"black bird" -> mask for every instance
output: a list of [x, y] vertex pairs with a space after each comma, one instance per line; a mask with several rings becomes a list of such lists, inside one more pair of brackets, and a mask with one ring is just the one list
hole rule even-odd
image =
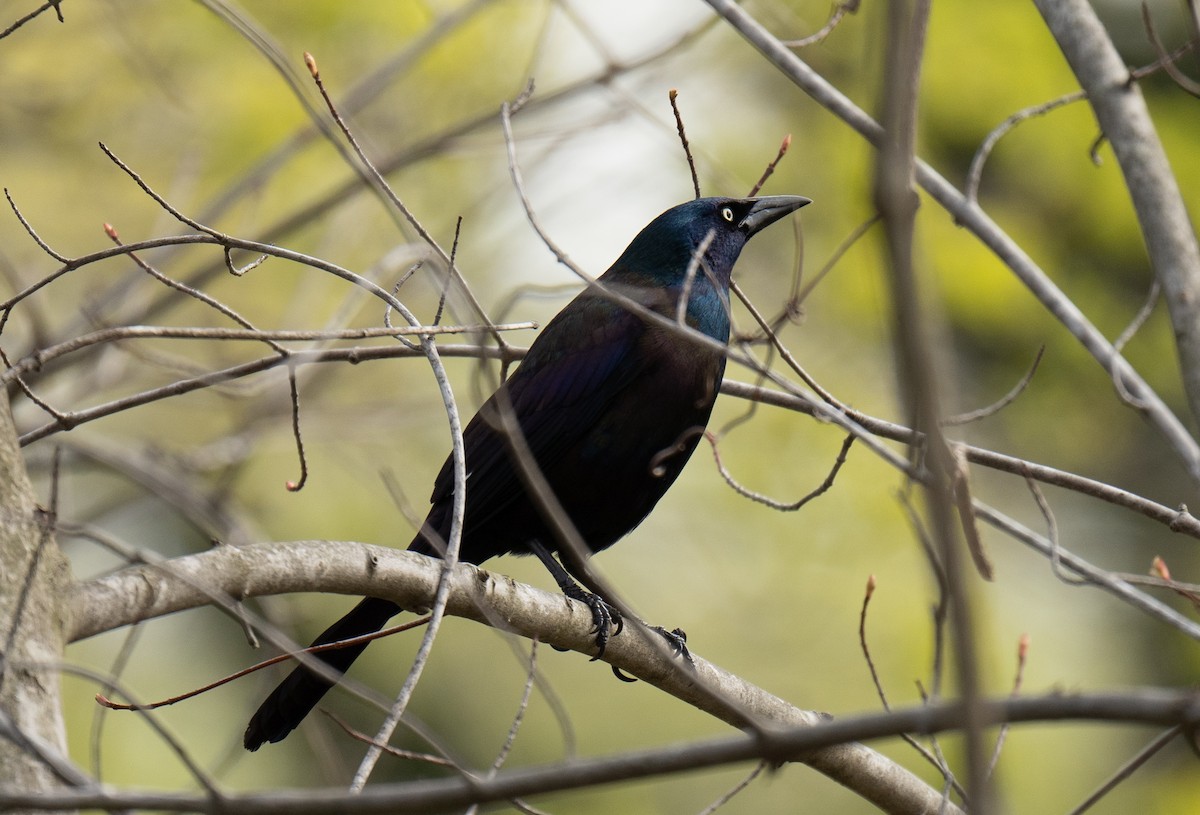
[[[498, 399], [505, 396], [537, 466], [591, 553], [605, 549], [639, 525], [673, 482], [699, 442], [721, 384], [726, 358], [720, 350], [690, 341], [670, 326], [661, 325], [590, 288], [578, 295], [540, 332], [517, 369], [471, 420], [464, 432], [467, 495], [459, 558], [474, 565], [502, 554], [536, 555], [549, 569], [566, 595], [588, 602], [596, 622], [597, 646], [602, 653], [612, 622], [620, 629], [620, 616], [601, 599], [577, 585], [569, 574], [571, 559], [561, 552], [562, 566], [551, 554], [559, 551], [556, 532], [524, 485], [511, 451], [511, 440], [498, 428]], [[674, 322], [683, 303], [686, 324], [722, 344], [728, 341], [730, 325], [728, 296], [732, 269], [744, 245], [756, 233], [811, 201], [796, 195], [752, 198], [702, 198], [668, 209], [643, 229], [598, 283]], [[303, 666], [296, 668], [262, 704], [247, 726], [243, 742], [248, 751], [287, 737], [332, 685]], [[429, 515], [409, 549], [437, 558], [449, 533], [454, 481], [449, 458], [435, 480]], [[388, 600], [368, 597], [317, 638], [315, 645], [378, 632], [402, 608]], [[315, 656], [339, 672], [345, 672], [367, 644], [326, 651]]]

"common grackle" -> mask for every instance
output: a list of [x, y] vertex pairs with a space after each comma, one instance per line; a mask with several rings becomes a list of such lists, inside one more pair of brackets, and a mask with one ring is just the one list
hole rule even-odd
[[[459, 558], [475, 565], [500, 554], [534, 554], [546, 565], [565, 594], [588, 603], [596, 624], [597, 646], [602, 653], [612, 623], [620, 630], [620, 617], [602, 599], [580, 587], [571, 577], [571, 563], [536, 498], [526, 491], [510, 438], [500, 429], [497, 411], [506, 400], [536, 465], [589, 550], [604, 550], [639, 524], [672, 484], [697, 445], [719, 390], [727, 358], [720, 350], [687, 340], [676, 327], [657, 324], [590, 287], [570, 302], [539, 334], [519, 366], [469, 423], [464, 432], [467, 495]], [[740, 199], [703, 197], [669, 209], [646, 226], [598, 282], [602, 288], [625, 296], [673, 322], [682, 302], [687, 325], [724, 345], [730, 330], [728, 298], [731, 272], [742, 248], [752, 235], [811, 201], [798, 195]], [[332, 685], [301, 665], [276, 688], [253, 716], [243, 738], [248, 751], [287, 737]], [[454, 481], [449, 458], [435, 480], [428, 517], [409, 549], [436, 557], [449, 535]], [[402, 608], [388, 600], [368, 597], [317, 638], [316, 645], [378, 632]], [[367, 645], [325, 651], [315, 656], [339, 672], [345, 672]]]

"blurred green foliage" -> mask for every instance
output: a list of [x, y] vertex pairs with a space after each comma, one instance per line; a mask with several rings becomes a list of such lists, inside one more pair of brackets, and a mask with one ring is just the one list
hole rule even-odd
[[[799, 245], [781, 226], [748, 250], [738, 269], [742, 287], [770, 314], [787, 300], [798, 255], [807, 280], [871, 212], [872, 151], [719, 24], [706, 29], [703, 3], [369, 2], [243, 0], [237, 13], [277, 50], [277, 68], [217, 9], [225, 4], [71, 0], [61, 25], [45, 14], [0, 42], [0, 181], [45, 240], [67, 256], [104, 249], [106, 221], [128, 242], [183, 231], [95, 148], [102, 140], [182, 211], [227, 231], [321, 256], [392, 286], [426, 251], [387, 207], [359, 186], [285, 228], [278, 227], [354, 178], [328, 139], [312, 135], [303, 102], [323, 112], [300, 57], [311, 50], [335, 99], [365, 83], [349, 122], [405, 201], [445, 247], [464, 216], [457, 263], [487, 310], [512, 303], [502, 318], [546, 320], [566, 299], [525, 289], [575, 283], [529, 229], [509, 179], [497, 110], [535, 76], [534, 104], [515, 121], [527, 189], [546, 227], [579, 264], [599, 274], [650, 217], [691, 194], [666, 95], [677, 88], [706, 194], [744, 194], [788, 132], [794, 145], [765, 190], [810, 195]], [[686, 628], [696, 652], [801, 706], [847, 714], [879, 708], [855, 633], [867, 575], [879, 579], [867, 627], [875, 660], [894, 706], [919, 702], [914, 679], [929, 686], [935, 585], [899, 498], [903, 479], [859, 447], [831, 491], [796, 514], [776, 513], [729, 490], [703, 446], [678, 485], [641, 529], [597, 562], [648, 620]], [[282, 489], [298, 472], [285, 380], [277, 374], [161, 402], [83, 426], [58, 441], [97, 439], [164, 462], [266, 539], [327, 538], [405, 545], [412, 529], [380, 478], [393, 473], [417, 514], [449, 444], [442, 407], [422, 360], [304, 369], [301, 418], [312, 476], [298, 496]], [[1171, 505], [1190, 500], [1191, 487], [1164, 443], [1115, 397], [1110, 380], [992, 254], [925, 198], [918, 226], [920, 276], [943, 336], [950, 409], [968, 411], [997, 399], [1021, 377], [1041, 345], [1047, 354], [1028, 391], [1002, 413], [960, 431], [969, 441], [1099, 478]], [[1120, 333], [1144, 301], [1151, 274], [1119, 171], [1106, 146], [1088, 158], [1098, 132], [1085, 102], [1022, 123], [1001, 140], [984, 169], [979, 200], [1110, 338]], [[992, 585], [972, 579], [985, 690], [1010, 691], [1018, 637], [1032, 635], [1026, 692], [1194, 682], [1195, 645], [1091, 589], [1065, 587], [1042, 559], [1003, 537], [984, 532], [999, 575]], [[1077, 86], [1031, 4], [947, 0], [934, 5], [922, 82], [919, 151], [940, 172], [960, 184], [982, 139], [1010, 114], [1073, 91]], [[780, 335], [820, 382], [857, 409], [898, 421], [886, 280], [877, 230], [851, 248]], [[578, 655], [540, 650], [539, 665], [571, 724], [565, 732], [552, 704], [536, 693], [511, 766], [727, 734], [727, 729], [643, 685], [623, 686]], [[486, 769], [501, 744], [521, 693], [523, 644], [454, 620], [447, 625], [411, 711], [471, 765]], [[344, 782], [361, 751], [327, 722], [253, 757], [240, 751], [242, 725], [271, 679], [250, 679], [163, 712], [162, 718], [222, 782], [239, 789]], [[14, 311], [2, 341], [10, 357], [102, 324], [229, 325], [118, 259], [67, 275]], [[226, 275], [211, 247], [146, 254], [169, 276], [191, 281], [265, 328], [334, 328], [381, 324], [382, 307], [320, 272], [272, 259], [241, 279]], [[996, 771], [1010, 812], [1059, 812], [1079, 802], [1151, 734], [1138, 728], [1025, 727], [1011, 733]], [[263, 354], [261, 346], [160, 341], [125, 345], [49, 366], [38, 386], [61, 407], [78, 408]], [[722, 439], [725, 464], [749, 488], [789, 502], [822, 481], [842, 440], [834, 428], [776, 408], [762, 408]], [[213, 612], [146, 623], [121, 680], [145, 700], [179, 692], [257, 659], [234, 624]], [[148, 487], [77, 452], [63, 484], [66, 512], [166, 555], [201, 549], [207, 536]], [[1193, 541], [1108, 506], [1050, 489], [1064, 546], [1112, 569], [1144, 572], [1157, 553], [1184, 579], [1199, 566]], [[135, 717], [96, 713], [92, 683], [71, 679], [65, 687], [74, 757], [90, 766], [89, 726], [102, 719], [102, 779], [115, 784], [194, 787], [187, 773]], [[677, 813], [699, 811], [751, 769], [745, 767], [537, 800], [547, 811]], [[872, 2], [801, 56], [871, 112], [880, 86], [883, 6]], [[870, 811], [866, 804], [798, 766], [761, 777], [723, 812]], [[1159, 76], [1143, 85], [1191, 208], [1200, 212], [1200, 105]], [[1187, 812], [1200, 788], [1183, 747], [1159, 756], [1096, 811]], [[1185, 413], [1169, 323], [1161, 304], [1127, 349], [1130, 360], [1181, 414]], [[10, 216], [0, 218], [0, 293], [28, 285], [56, 268]], [[762, 0], [749, 6], [780, 37], [803, 36], [823, 24], [827, 2]], [[1020, 478], [975, 471], [975, 494], [1038, 529], [1045, 524]], [[264, 603], [304, 641], [345, 608], [346, 599], [306, 597]], [[412, 635], [372, 648], [355, 676], [394, 691], [418, 641]], [[436, 310], [442, 280], [428, 263], [402, 289], [403, 300], [424, 320]], [[68, 658], [108, 670], [127, 636], [120, 632], [74, 646]], [[449, 363], [464, 412], [488, 389], [476, 362]], [[115, 566], [85, 542], [66, 542], [81, 576]], [[335, 693], [331, 707], [369, 731], [375, 714]], [[547, 586], [537, 563], [489, 563], [489, 568]], [[1171, 45], [1183, 39], [1177, 6], [1155, 5]], [[937, 776], [898, 741], [880, 747], [938, 784]], [[378, 778], [437, 775], [437, 770], [400, 762], [383, 765]], [[639, 68], [620, 67], [695, 30], [700, 35]], [[721, 429], [749, 406], [725, 397], [711, 426]], [[1132, 64], [1152, 58], [1126, 27], [1120, 38]], [[16, 406], [23, 430], [46, 420], [27, 401]], [[450, 321], [476, 322], [461, 295], [452, 296]], [[34, 467], [43, 465], [53, 438], [29, 448]], [[36, 4], [5, 4], [8, 18]]]

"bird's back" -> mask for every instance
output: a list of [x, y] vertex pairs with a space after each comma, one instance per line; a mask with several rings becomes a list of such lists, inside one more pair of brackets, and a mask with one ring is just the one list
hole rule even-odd
[[[536, 500], [528, 494], [504, 434], [497, 428], [496, 411], [508, 400], [539, 470], [592, 552], [608, 547], [640, 523], [674, 481], [701, 437], [719, 387], [725, 359], [722, 351], [687, 341], [675, 327], [658, 325], [593, 291], [584, 291], [545, 327], [500, 394], [491, 397], [464, 431], [467, 472], [467, 498], [460, 557], [474, 563], [504, 553], [526, 554], [531, 538], [554, 550], [558, 540], [543, 520]], [[427, 526], [448, 537], [453, 490], [452, 470], [448, 461], [436, 482]], [[673, 316], [679, 292], [650, 285], [629, 285], [628, 278], [619, 290], [659, 314]], [[724, 311], [716, 330], [722, 343], [728, 335], [728, 321]], [[698, 304], [708, 295], [707, 284], [690, 291]], [[423, 551], [427, 545], [419, 536], [413, 547]]]

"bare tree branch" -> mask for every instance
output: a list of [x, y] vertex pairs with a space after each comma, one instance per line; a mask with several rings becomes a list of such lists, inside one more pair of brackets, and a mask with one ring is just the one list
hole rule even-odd
[[882, 107], [883, 141], [876, 157], [873, 199], [881, 216], [893, 303], [893, 327], [902, 401], [914, 428], [924, 435], [923, 444], [910, 452], [913, 459], [924, 464], [923, 494], [929, 520], [930, 533], [947, 594], [954, 674], [965, 712], [966, 791], [972, 814], [987, 815], [993, 807], [983, 742], [980, 684], [973, 606], [962, 564], [962, 546], [954, 522], [955, 486], [952, 479], [957, 469], [953, 454], [941, 431], [943, 387], [933, 344], [934, 323], [923, 303], [914, 262], [915, 225], [918, 203], [914, 182], [918, 88], [930, 10], [929, 0], [889, 0], [887, 46], [883, 68]]
[[[1170, 409], [1128, 362], [1115, 353], [1108, 340], [1019, 245], [977, 205], [930, 166], [917, 158], [915, 169], [917, 183], [954, 217], [956, 222], [969, 229], [1008, 266], [1052, 315], [1061, 322], [1106, 370], [1117, 370], [1129, 386], [1130, 393], [1140, 401], [1148, 419], [1166, 439], [1193, 479], [1200, 484], [1200, 445]], [[882, 144], [883, 133], [878, 123], [792, 52], [747, 12], [732, 0], [706, 0], [710, 6], [792, 81], [877, 148]]]
[[0, 390], [0, 650], [0, 764], [5, 782], [30, 791], [48, 792], [65, 783], [81, 783], [77, 775], [64, 769], [68, 755], [58, 673], [38, 665], [56, 661], [64, 648], [64, 617], [60, 602], [70, 582], [70, 570], [53, 537], [53, 515], [37, 507], [16, 440], [6, 393]]
[[[1138, 85], [1130, 81], [1129, 71], [1090, 4], [1083, 0], [1034, 0], [1037, 7], [1072, 68], [1095, 113], [1103, 133], [1114, 150], [1139, 221], [1152, 267], [1165, 292], [1174, 332], [1182, 378], [1194, 419], [1200, 419], [1200, 247], [1180, 190]], [[1136, 399], [1145, 399], [1137, 385], [1130, 389]]]
[[[412, 609], [429, 607], [433, 600], [444, 563], [409, 552], [349, 542], [304, 541], [241, 547], [225, 547], [173, 560], [163, 566], [138, 566], [81, 584], [71, 591], [69, 640], [82, 639], [117, 627], [209, 603], [212, 593], [243, 597], [316, 590], [386, 598]], [[744, 725], [748, 713], [761, 722], [765, 733], [781, 726], [814, 725], [825, 719], [821, 714], [801, 710], [696, 656], [695, 671], [679, 671], [654, 643], [631, 635], [612, 638], [602, 660], [724, 721]], [[446, 612], [490, 625], [503, 621], [514, 633], [589, 655], [594, 651], [593, 619], [587, 605], [495, 576], [465, 563], [449, 570]], [[865, 797], [890, 812], [923, 812], [940, 803], [940, 795], [904, 769], [863, 746], [849, 744], [807, 754], [800, 760]], [[737, 700], [731, 708], [724, 700]]]

